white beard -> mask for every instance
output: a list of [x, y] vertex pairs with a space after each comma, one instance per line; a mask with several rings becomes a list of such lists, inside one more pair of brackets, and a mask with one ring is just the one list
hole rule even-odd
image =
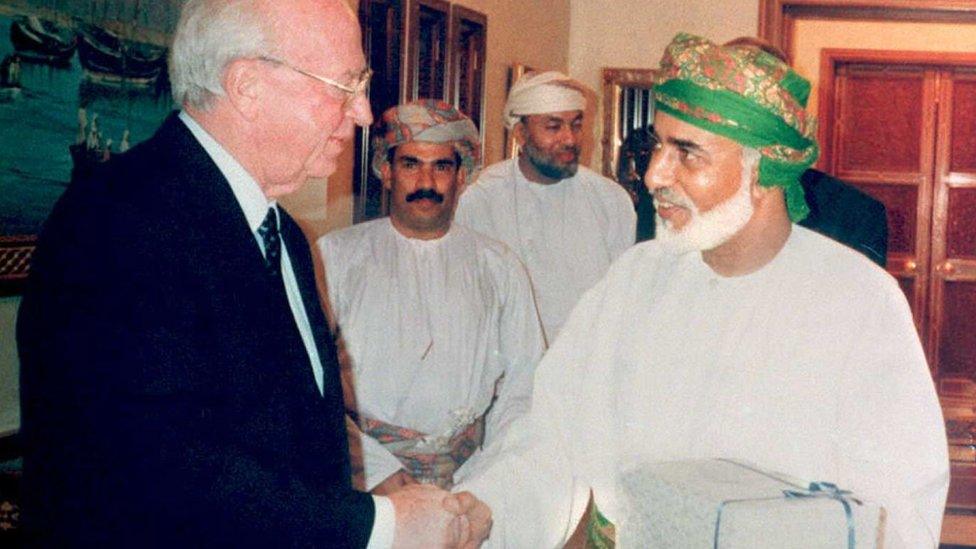
[[748, 170], [744, 168], [739, 188], [733, 196], [704, 213], [699, 212], [696, 206], [687, 198], [677, 205], [688, 208], [691, 214], [691, 218], [682, 229], [676, 230], [672, 228], [670, 223], [656, 215], [656, 238], [673, 249], [677, 253], [711, 250], [725, 243], [743, 228], [751, 218], [754, 210], [751, 198], [752, 169], [750, 165]]

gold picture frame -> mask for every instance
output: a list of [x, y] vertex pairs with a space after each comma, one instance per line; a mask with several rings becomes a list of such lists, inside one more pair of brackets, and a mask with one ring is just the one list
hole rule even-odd
[[612, 179], [616, 178], [616, 163], [624, 138], [624, 100], [628, 90], [640, 89], [650, 91], [653, 87], [656, 71], [652, 69], [614, 68], [604, 68], [602, 73], [603, 89], [603, 135], [601, 141], [603, 154], [602, 159], [602, 171], [605, 176]]

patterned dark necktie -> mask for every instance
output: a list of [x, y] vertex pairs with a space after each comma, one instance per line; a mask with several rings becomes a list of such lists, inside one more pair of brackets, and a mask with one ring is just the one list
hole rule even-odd
[[267, 215], [258, 229], [259, 234], [263, 240], [265, 252], [265, 264], [269, 274], [273, 277], [277, 278], [281, 278], [281, 245], [277, 213], [276, 208], [270, 207]]

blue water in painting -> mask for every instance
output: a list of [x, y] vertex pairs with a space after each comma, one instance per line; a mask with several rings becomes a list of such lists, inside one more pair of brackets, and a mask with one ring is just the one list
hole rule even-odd
[[[78, 108], [85, 107], [89, 121], [96, 113], [103, 140], [112, 139], [115, 152], [126, 128], [130, 131], [129, 143], [133, 145], [150, 137], [173, 107], [168, 93], [160, 90], [111, 87], [93, 83], [84, 73], [75, 55], [66, 69], [25, 61], [21, 62], [21, 96], [13, 101], [0, 102], [0, 235], [36, 234], [56, 201], [68, 184], [72, 166], [68, 146], [76, 142], [79, 133]], [[11, 17], [0, 15], [0, 60], [14, 51], [9, 38]]]

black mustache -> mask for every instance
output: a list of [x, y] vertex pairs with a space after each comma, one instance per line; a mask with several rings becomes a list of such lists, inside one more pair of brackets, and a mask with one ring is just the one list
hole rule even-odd
[[409, 203], [417, 200], [428, 199], [435, 201], [437, 203], [442, 203], [444, 200], [444, 196], [433, 189], [420, 189], [406, 196], [406, 201]]

